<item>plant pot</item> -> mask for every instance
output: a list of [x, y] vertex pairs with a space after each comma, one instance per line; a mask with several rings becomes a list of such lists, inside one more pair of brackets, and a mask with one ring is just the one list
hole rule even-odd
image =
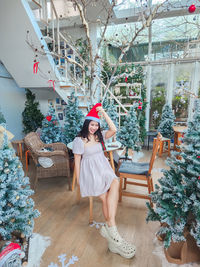
[[164, 250], [165, 255], [168, 262], [181, 265], [182, 264], [193, 262], [199, 262], [200, 260], [200, 248], [196, 245], [196, 241], [195, 240], [190, 234], [191, 233], [187, 233], [186, 236], [186, 241], [176, 242], [171, 241], [170, 247]]

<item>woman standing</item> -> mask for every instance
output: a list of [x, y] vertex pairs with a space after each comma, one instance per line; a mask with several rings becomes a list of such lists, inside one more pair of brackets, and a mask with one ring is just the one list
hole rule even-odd
[[[117, 130], [114, 124], [102, 107], [100, 103], [97, 103], [91, 110], [86, 117], [82, 129], [78, 135], [74, 140], [73, 145], [73, 150], [75, 161], [75, 169], [77, 178], [77, 182], [80, 186], [81, 197], [97, 196], [101, 199], [103, 212], [106, 222], [105, 226], [101, 227], [100, 234], [108, 240], [108, 247], [112, 252], [117, 253], [126, 258], [132, 258], [135, 254], [135, 247], [123, 239], [119, 234], [117, 230], [115, 219], [117, 208], [119, 193], [119, 178], [116, 176], [107, 159], [104, 155], [105, 146], [103, 141], [113, 136]], [[109, 127], [109, 130], [101, 132], [100, 127], [100, 119], [97, 113], [100, 113], [105, 119]]]

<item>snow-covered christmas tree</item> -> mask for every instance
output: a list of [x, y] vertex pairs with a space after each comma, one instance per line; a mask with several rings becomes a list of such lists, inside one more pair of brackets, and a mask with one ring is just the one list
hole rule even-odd
[[57, 116], [56, 118], [55, 110], [51, 104], [49, 107], [49, 110], [45, 118], [43, 119], [42, 124], [41, 140], [45, 143], [49, 144], [50, 143], [54, 143], [63, 141], [62, 140], [62, 134], [60, 125]]
[[73, 141], [77, 134], [80, 130], [83, 124], [84, 116], [82, 112], [79, 108], [78, 98], [75, 96], [74, 92], [73, 92], [68, 100], [67, 107], [66, 105], [65, 112], [65, 118], [63, 136], [63, 141], [66, 145], [71, 142]]
[[174, 132], [173, 128], [175, 117], [172, 110], [171, 106], [169, 104], [165, 104], [162, 110], [162, 114], [160, 123], [157, 131], [161, 133], [163, 137], [170, 138], [170, 139], [174, 136]]
[[11, 234], [16, 231], [22, 234], [28, 238], [32, 233], [34, 225], [34, 218], [37, 218], [39, 215], [39, 211], [34, 209], [34, 201], [30, 197], [34, 192], [30, 189], [29, 182], [29, 178], [24, 176], [22, 165], [15, 153], [13, 149], [8, 147], [8, 141], [7, 136], [8, 135], [4, 134], [4, 141], [2, 146], [0, 149], [0, 204], [0, 235], [3, 240], [8, 240], [11, 238]]
[[[118, 115], [116, 106], [114, 105], [114, 101], [111, 101], [110, 103], [106, 100], [103, 106], [106, 111], [108, 115], [114, 123], [117, 128], [118, 128], [119, 124], [119, 117]], [[105, 120], [103, 120], [102, 125], [102, 126], [104, 129], [108, 129], [109, 128]]]
[[117, 137], [118, 139], [126, 149], [125, 157], [127, 158], [128, 156], [128, 150], [129, 148], [134, 150], [135, 151], [139, 152], [141, 148], [140, 144], [140, 140], [139, 136], [140, 132], [139, 130], [140, 128], [138, 122], [137, 116], [135, 111], [136, 105], [133, 105], [130, 109], [129, 113], [126, 116], [123, 125], [120, 130], [117, 134]]
[[[147, 203], [149, 211], [148, 214], [147, 221], [158, 221], [161, 223], [165, 223], [165, 228], [163, 225], [159, 230], [158, 235], [164, 234], [165, 238], [164, 243], [165, 247], [169, 246], [172, 240], [175, 242], [185, 240], [184, 233], [187, 230], [194, 238], [198, 246], [200, 247], [200, 102], [199, 100], [195, 106], [196, 110], [192, 122], [189, 123], [187, 132], [185, 134], [183, 139], [185, 144], [181, 146], [182, 152], [174, 152], [171, 158], [168, 158], [167, 163], [170, 169], [164, 171], [164, 176], [159, 181], [160, 185], [156, 185], [156, 190], [151, 194], [152, 202], [156, 204], [154, 209]], [[181, 159], [177, 159], [177, 154], [179, 157]]]

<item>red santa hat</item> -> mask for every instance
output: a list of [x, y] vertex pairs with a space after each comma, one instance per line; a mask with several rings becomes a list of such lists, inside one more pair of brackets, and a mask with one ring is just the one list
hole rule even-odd
[[96, 109], [98, 107], [103, 105], [101, 103], [97, 103], [97, 105], [96, 103], [87, 115], [85, 119], [86, 120], [92, 120], [97, 122], [100, 123], [100, 119], [98, 115], [98, 113]]

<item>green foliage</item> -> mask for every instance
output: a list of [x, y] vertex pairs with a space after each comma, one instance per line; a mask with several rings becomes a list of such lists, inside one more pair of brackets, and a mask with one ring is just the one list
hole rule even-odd
[[63, 135], [63, 141], [66, 145], [74, 140], [78, 133], [80, 131], [83, 124], [84, 118], [84, 116], [82, 112], [79, 108], [78, 99], [73, 92], [68, 100], [67, 107], [66, 105], [65, 112], [65, 121]]
[[35, 102], [35, 94], [34, 94], [28, 89], [26, 89], [26, 97], [27, 99], [25, 103], [25, 108], [23, 112], [22, 111], [22, 116], [23, 120], [22, 121], [24, 126], [23, 128], [23, 132], [27, 134], [28, 133], [33, 131], [34, 132], [39, 128], [42, 126], [42, 121], [44, 118], [43, 114], [41, 112], [38, 108], [39, 104], [39, 102]]
[[46, 116], [43, 120], [42, 123], [41, 140], [45, 143], [49, 144], [50, 143], [62, 142], [62, 134], [60, 125], [57, 117], [55, 114], [55, 110], [51, 104], [49, 107], [49, 108], [48, 112]]
[[171, 158], [168, 158], [167, 163], [170, 169], [164, 171], [164, 175], [159, 181], [159, 185], [156, 185], [155, 191], [151, 193], [152, 202], [155, 203], [153, 210], [148, 204], [148, 212], [147, 221], [154, 220], [158, 221], [161, 223], [165, 223], [165, 227], [161, 227], [158, 234], [165, 234], [165, 239], [164, 243], [165, 247], [169, 246], [172, 240], [176, 242], [185, 240], [184, 231], [188, 231], [194, 238], [200, 248], [200, 171], [200, 100], [195, 105], [195, 113], [192, 122], [189, 123], [187, 132], [184, 135], [183, 142], [185, 146], [181, 146], [181, 152], [173, 152]]
[[139, 127], [138, 121], [135, 109], [136, 107], [136, 105], [135, 105], [131, 107], [129, 112], [126, 116], [122, 127], [121, 127], [119, 132], [117, 133], [117, 137], [118, 139], [126, 149], [126, 155], [125, 153], [126, 159], [128, 156], [128, 150], [129, 148], [134, 150], [135, 151], [139, 152], [141, 148], [140, 146]]
[[4, 116], [2, 112], [0, 110], [0, 125], [2, 123], [6, 123], [5, 117]]
[[112, 72], [112, 69], [110, 65], [107, 61], [104, 61], [102, 73], [101, 71], [101, 79], [102, 79], [104, 84], [106, 85], [111, 76]]
[[171, 105], [167, 104], [165, 104], [162, 110], [162, 115], [160, 123], [158, 128], [158, 132], [160, 132], [163, 136], [163, 137], [172, 139], [174, 135], [174, 133], [173, 127], [174, 123], [175, 117], [172, 110]]

